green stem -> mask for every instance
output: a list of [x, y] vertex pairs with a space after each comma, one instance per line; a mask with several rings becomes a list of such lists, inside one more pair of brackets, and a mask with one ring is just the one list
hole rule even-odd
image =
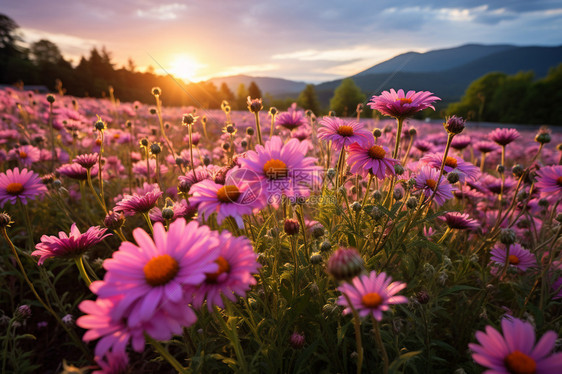
[[[241, 367], [241, 373], [249, 373], [249, 371], [244, 353], [241, 345], [239, 340], [236, 326], [236, 322], [233, 318], [229, 318], [228, 323], [224, 321], [222, 316], [218, 307], [215, 307], [216, 314], [216, 318], [232, 344], [237, 358], [238, 363]], [[227, 304], [228, 307], [228, 301]]]
[[150, 219], [149, 214], [147, 211], [146, 213], [142, 213], [142, 214], [144, 217], [150, 230], [151, 234], [153, 234], [153, 226]]
[[88, 287], [90, 286], [92, 282], [88, 276], [85, 269], [82, 256], [79, 256], [74, 258], [74, 260], [79, 271], [81, 276]]
[[361, 334], [360, 323], [360, 319], [357, 311], [354, 307], [350, 299], [346, 293], [342, 293], [346, 300], [351, 310], [352, 310], [355, 335], [358, 356], [357, 361], [357, 374], [360, 374], [362, 370], [363, 356], [363, 350]]
[[392, 158], [397, 159], [398, 154], [400, 145], [401, 136], [401, 132], [403, 124], [403, 119], [401, 118], [397, 118], [397, 132], [395, 142], [395, 146]]
[[151, 344], [158, 353], [179, 373], [183, 374], [187, 374], [188, 372], [169, 352], [165, 347], [164, 347], [157, 341], [145, 333], [145, 338], [148, 343]]
[[106, 205], [105, 203], [103, 186], [102, 165], [102, 158], [103, 148], [104, 136], [103, 131], [100, 131], [100, 135], [101, 139], [100, 149], [98, 157], [98, 177], [99, 181], [100, 199], [103, 208], [106, 213], [107, 213]]
[[258, 143], [261, 145], [263, 145], [261, 130], [259, 115], [259, 112], [255, 112], [255, 117], [256, 127], [258, 138]]
[[33, 250], [35, 245], [34, 243], [33, 234], [34, 232], [31, 225], [31, 220], [29, 214], [29, 212], [26, 205], [23, 204], [19, 198], [18, 199], [18, 205], [20, 206], [20, 210], [23, 210], [24, 214], [24, 218], [26, 227], [27, 235], [27, 242], [28, 250], [31, 251]]
[[193, 154], [192, 135], [192, 125], [188, 125], [189, 140], [190, 158], [191, 166], [193, 173], [194, 177], [194, 181], [197, 181], [197, 179], [194, 162]]
[[452, 228], [448, 227], [441, 238], [439, 240], [437, 243], [438, 244], [442, 243], [443, 241], [446, 237], [451, 231], [451, 229]]
[[386, 374], [388, 373], [389, 363], [389, 361], [387, 353], [381, 338], [380, 327], [378, 322], [373, 316], [374, 332], [375, 340], [380, 349], [383, 361], [383, 373]]
[[94, 189], [91, 177], [91, 169], [87, 169], [87, 183], [92, 193], [96, 198], [97, 201], [100, 206], [104, 211], [107, 214], [108, 213], [105, 206], [99, 196]]

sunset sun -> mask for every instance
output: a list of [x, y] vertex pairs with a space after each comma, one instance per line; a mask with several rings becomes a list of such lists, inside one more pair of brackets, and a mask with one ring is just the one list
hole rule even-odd
[[204, 65], [198, 62], [194, 59], [187, 55], [184, 54], [180, 55], [176, 55], [171, 61], [170, 66], [168, 71], [173, 75], [179, 78], [190, 81], [197, 80], [197, 73]]

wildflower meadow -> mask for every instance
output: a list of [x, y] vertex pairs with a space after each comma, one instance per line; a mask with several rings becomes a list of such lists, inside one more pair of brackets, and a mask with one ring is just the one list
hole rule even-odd
[[260, 97], [248, 97], [246, 111], [234, 111], [226, 100], [219, 109], [166, 106], [166, 92], [155, 86], [152, 105], [121, 102], [112, 95], [105, 99], [82, 98], [12, 89], [0, 89], [0, 231], [2, 235], [0, 307], [2, 373], [344, 373], [561, 373], [562, 291], [562, 134], [545, 128], [478, 127], [455, 114], [432, 123], [411, 118], [439, 102], [439, 92], [392, 90], [371, 97], [365, 104], [373, 109], [373, 118], [361, 118], [362, 102], [352, 117], [320, 116], [295, 104], [286, 111], [265, 107]]

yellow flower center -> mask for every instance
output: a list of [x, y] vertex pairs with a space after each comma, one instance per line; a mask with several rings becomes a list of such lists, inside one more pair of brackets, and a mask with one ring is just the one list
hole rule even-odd
[[429, 188], [433, 190], [436, 187], [437, 183], [435, 180], [431, 179], [427, 179], [426, 182], [426, 184]]
[[383, 302], [383, 300], [379, 293], [374, 292], [364, 294], [361, 300], [363, 305], [368, 308], [374, 308], [372, 309], [379, 307]]
[[410, 104], [412, 103], [412, 99], [408, 98], [399, 98], [394, 101], [398, 101], [402, 104]]
[[206, 281], [209, 283], [216, 283], [218, 279], [218, 278], [221, 274], [230, 272], [230, 266], [228, 262], [224, 257], [220, 256], [214, 262], [218, 264], [219, 268], [216, 272], [212, 273], [206, 273]]
[[515, 255], [509, 255], [508, 260], [510, 265], [511, 264], [516, 265], [520, 263], [520, 259]]
[[354, 132], [353, 127], [348, 125], [342, 125], [344, 126], [340, 126], [337, 130], [337, 134], [338, 134], [341, 136], [348, 137], [353, 136]]
[[384, 158], [386, 154], [386, 152], [383, 148], [383, 147], [376, 145], [374, 145], [369, 149], [368, 154], [371, 158], [375, 159], [379, 159], [379, 160]]
[[8, 184], [6, 188], [6, 192], [11, 195], [17, 195], [24, 191], [24, 189], [23, 184], [15, 182], [17, 183], [12, 183]]
[[536, 364], [535, 360], [531, 357], [517, 350], [505, 356], [504, 363], [509, 372], [513, 374], [534, 374], [536, 371]]
[[457, 159], [453, 158], [455, 157], [448, 156], [445, 161], [445, 165], [450, 167], [455, 168], [457, 167], [458, 163]]
[[143, 269], [147, 283], [153, 287], [164, 285], [166, 284], [176, 276], [179, 270], [179, 265], [177, 261], [169, 255], [165, 254], [153, 258], [147, 262]]
[[559, 186], [562, 186], [562, 176], [558, 177], [556, 181]]
[[283, 161], [276, 159], [271, 159], [264, 164], [263, 170], [267, 178], [271, 180], [275, 180], [285, 178], [288, 176], [288, 170], [287, 166]]
[[225, 203], [229, 203], [236, 202], [240, 196], [242, 194], [241, 193], [237, 186], [233, 185], [226, 185], [222, 187], [217, 191], [217, 197], [219, 201]]
[[19, 151], [19, 155], [21, 159], [22, 158], [24, 159], [28, 157], [27, 153], [24, 151]]

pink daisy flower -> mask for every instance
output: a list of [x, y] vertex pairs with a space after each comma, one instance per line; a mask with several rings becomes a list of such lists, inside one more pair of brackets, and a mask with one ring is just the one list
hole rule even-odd
[[43, 235], [41, 238], [41, 242], [36, 245], [37, 250], [31, 253], [32, 256], [40, 256], [38, 263], [40, 266], [48, 258], [56, 257], [67, 258], [74, 258], [80, 256], [95, 245], [99, 243], [105, 238], [113, 234], [104, 234], [108, 229], [97, 226], [89, 228], [85, 233], [81, 233], [74, 222], [68, 235], [61, 231], [58, 237]]
[[[342, 293], [346, 294], [349, 298], [353, 306], [357, 311], [360, 317], [365, 317], [370, 315], [378, 321], [382, 321], [382, 312], [389, 310], [389, 305], [403, 303], [407, 303], [408, 299], [404, 296], [398, 295], [394, 295], [405, 288], [407, 284], [400, 282], [392, 282], [392, 278], [384, 273], [377, 274], [374, 270], [368, 275], [364, 274], [353, 278], [352, 283], [344, 283], [337, 289]], [[351, 313], [351, 309], [345, 297], [343, 295], [338, 298], [338, 304], [346, 307], [343, 312], [345, 315]]]
[[463, 230], [469, 230], [473, 231], [477, 229], [480, 225], [478, 221], [474, 219], [471, 219], [469, 215], [465, 213], [465, 214], [458, 212], [447, 212], [443, 217], [439, 217], [444, 220], [448, 227], [452, 229]]
[[237, 296], [244, 297], [250, 286], [255, 285], [256, 281], [252, 274], [257, 273], [260, 266], [256, 261], [257, 256], [253, 249], [249, 240], [244, 237], [234, 237], [228, 231], [223, 231], [219, 238], [219, 256], [215, 261], [218, 265], [218, 271], [211, 273], [207, 273], [204, 281], [197, 287], [188, 287], [193, 293], [193, 306], [200, 309], [206, 297], [208, 310], [212, 312], [214, 306], [225, 307], [221, 296], [224, 296], [235, 303]]
[[41, 195], [47, 191], [39, 176], [35, 173], [26, 169], [20, 171], [18, 167], [8, 170], [4, 173], [0, 173], [0, 205], [2, 208], [7, 201], [14, 206], [19, 198], [23, 204], [27, 204], [27, 199], [32, 200]]
[[138, 245], [128, 242], [123, 242], [118, 251], [114, 253], [112, 258], [104, 261], [104, 267], [107, 271], [104, 279], [105, 283], [98, 289], [98, 295], [103, 298], [124, 295], [112, 313], [112, 319], [127, 317], [129, 327], [148, 321], [156, 315], [158, 308], [163, 308], [166, 303], [182, 303], [186, 304], [190, 301], [186, 296], [183, 286], [198, 285], [206, 279], [206, 273], [216, 272], [219, 268], [215, 261], [218, 256], [218, 240], [206, 226], [199, 226], [194, 220], [187, 225], [185, 220], [180, 218], [170, 224], [168, 233], [160, 222], [154, 225], [154, 240], [141, 228], [134, 229], [133, 235]]
[[374, 137], [371, 136], [371, 139], [365, 143], [365, 146], [355, 143], [348, 147], [349, 157], [348, 155], [347, 163], [351, 166], [350, 171], [353, 173], [359, 173], [364, 177], [371, 173], [381, 180], [388, 176], [395, 175], [394, 165], [399, 164], [401, 161], [388, 157], [389, 151], [387, 147], [381, 145], [375, 144]]
[[[132, 170], [134, 174], [142, 176], [147, 178], [147, 165], [146, 160], [142, 160], [133, 164]], [[156, 174], [156, 159], [150, 159], [149, 162], [150, 178], [154, 178]], [[159, 171], [160, 175], [166, 174], [169, 168], [160, 161], [159, 166]]]
[[275, 122], [276, 126], [284, 127], [289, 130], [293, 130], [307, 124], [307, 119], [306, 119], [304, 111], [300, 110], [297, 110], [297, 106], [295, 102], [292, 106], [288, 108], [287, 112], [283, 112], [277, 115]]
[[101, 358], [98, 357], [95, 359], [100, 369], [92, 372], [92, 374], [119, 374], [126, 373], [128, 369], [128, 364], [129, 362], [127, 354], [117, 354], [110, 352], [108, 352], [105, 357]]
[[[448, 155], [445, 160], [444, 169], [444, 175], [450, 172], [456, 172], [459, 176], [459, 181], [464, 182], [467, 180], [476, 180], [480, 174], [479, 168], [466, 161], [459, 157], [451, 155]], [[440, 170], [443, 158], [443, 153], [433, 153], [424, 155], [420, 160], [420, 163], [428, 165], [438, 170]]]
[[471, 137], [466, 135], [457, 135], [452, 139], [451, 143], [451, 147], [455, 149], [460, 151], [464, 149], [469, 145], [471, 144]]
[[74, 158], [73, 161], [74, 163], [78, 164], [84, 168], [87, 169], [91, 168], [98, 163], [99, 159], [99, 157], [98, 153], [93, 153], [89, 154], [86, 154], [80, 155]]
[[[61, 166], [56, 169], [58, 173], [69, 178], [77, 180], [87, 180], [87, 169], [77, 163], [68, 163], [70, 164], [65, 164]], [[90, 171], [92, 178], [98, 174], [98, 168], [95, 164]]]
[[204, 180], [191, 187], [190, 194], [191, 192], [190, 202], [194, 204], [198, 204], [198, 211], [203, 214], [207, 218], [216, 212], [217, 214], [217, 221], [219, 225], [228, 217], [232, 217], [236, 222], [239, 228], [244, 228], [243, 215], [251, 215], [253, 210], [263, 206], [263, 204], [253, 190], [249, 186], [248, 182], [220, 185], [211, 180]]
[[378, 111], [382, 114], [399, 119], [403, 119], [409, 117], [418, 112], [424, 109], [429, 108], [435, 109], [432, 105], [433, 102], [441, 99], [435, 96], [431, 92], [425, 91], [416, 92], [411, 90], [404, 94], [404, 91], [400, 88], [397, 93], [394, 89], [390, 89], [390, 91], [384, 91], [378, 96], [374, 95], [368, 105], [373, 109]]
[[369, 130], [365, 129], [363, 125], [354, 121], [348, 121], [335, 117], [325, 116], [319, 122], [319, 126], [317, 134], [319, 139], [322, 139], [326, 141], [332, 141], [333, 146], [337, 151], [356, 142], [364, 146], [373, 136]]
[[[508, 265], [519, 270], [519, 271], [523, 272], [532, 267], [536, 266], [536, 257], [529, 251], [525, 249], [519, 244], [516, 243], [509, 246], [509, 255], [507, 259]], [[491, 254], [490, 263], [493, 267], [493, 271], [494, 273], [500, 269], [502, 269], [506, 261], [507, 251], [506, 247], [497, 245], [493, 248], [490, 253]]]
[[496, 143], [501, 146], [505, 146], [510, 143], [519, 138], [520, 136], [519, 132], [515, 129], [511, 128], [497, 128], [489, 134], [489, 138]]
[[133, 192], [133, 195], [125, 194], [123, 198], [118, 202], [113, 210], [117, 212], [122, 211], [127, 216], [132, 216], [138, 213], [147, 213], [155, 206], [158, 200], [163, 193], [160, 189], [157, 184], [148, 185], [146, 182], [144, 187], [148, 186], [152, 189], [141, 195]]
[[13, 149], [8, 152], [8, 157], [12, 160], [16, 160], [22, 165], [26, 167], [31, 167], [34, 162], [40, 161], [41, 153], [39, 149], [31, 145], [25, 145]]
[[501, 322], [503, 335], [491, 326], [486, 326], [485, 332], [479, 331], [475, 333], [479, 344], [471, 343], [469, 347], [472, 352], [472, 358], [479, 364], [488, 369], [485, 373], [492, 374], [550, 374], [562, 371], [562, 353], [553, 353], [557, 336], [554, 331], [547, 331], [537, 343], [534, 329], [531, 324], [513, 317], [506, 317]]
[[[158, 340], [170, 340], [174, 334], [181, 334], [182, 328], [190, 326], [196, 321], [196, 316], [192, 309], [188, 307], [183, 303], [170, 303], [162, 304], [160, 308], [156, 310], [153, 316], [148, 320], [132, 326], [126, 318], [113, 318], [112, 313], [123, 300], [123, 294], [108, 298], [98, 297], [97, 301], [87, 300], [80, 302], [79, 309], [86, 314], [75, 321], [78, 326], [88, 330], [83, 337], [84, 342], [99, 339], [95, 349], [95, 356], [99, 358], [114, 355], [126, 356], [126, 348], [129, 342], [137, 353], [143, 351], [145, 343], [144, 333]], [[104, 285], [104, 281], [95, 281], [89, 288], [96, 294]]]
[[[438, 170], [427, 165], [423, 165], [415, 177], [416, 187], [418, 189], [428, 198], [433, 195], [433, 192], [437, 184], [439, 177], [439, 170]], [[453, 197], [452, 193], [455, 189], [449, 184], [446, 178], [442, 177], [433, 199], [440, 206]]]
[[280, 137], [274, 136], [262, 146], [257, 144], [256, 151], [248, 151], [243, 158], [238, 159], [242, 170], [246, 170], [246, 181], [250, 182], [251, 189], [255, 191], [261, 191], [262, 196], [271, 204], [276, 206], [283, 195], [293, 198], [309, 196], [311, 187], [320, 182], [320, 167], [315, 166], [316, 158], [306, 157], [307, 147], [306, 143], [302, 143], [295, 139], [291, 139], [284, 145]]
[[553, 166], [546, 166], [537, 171], [537, 180], [536, 187], [543, 193], [562, 193], [562, 165], [557, 165]]

